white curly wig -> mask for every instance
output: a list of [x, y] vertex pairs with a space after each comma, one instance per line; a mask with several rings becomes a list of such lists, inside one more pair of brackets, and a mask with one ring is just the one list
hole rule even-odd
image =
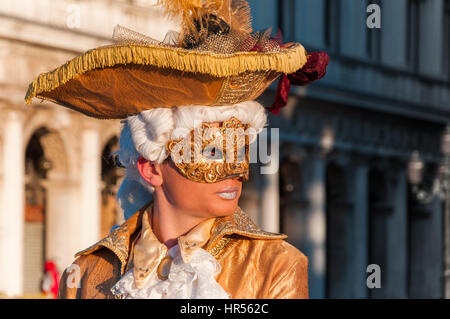
[[[119, 204], [123, 210], [125, 219], [127, 219], [138, 210], [151, 200], [154, 189], [150, 184], [141, 177], [137, 167], [138, 158], [142, 155], [147, 160], [161, 164], [169, 155], [166, 150], [166, 144], [171, 139], [179, 139], [203, 122], [221, 122], [227, 120], [233, 116], [237, 118], [244, 124], [249, 124], [255, 133], [259, 133], [266, 124], [267, 116], [264, 107], [256, 101], [248, 101], [230, 106], [187, 106], [168, 108], [157, 108], [142, 112], [138, 115], [130, 116], [124, 121], [119, 140], [119, 149], [116, 153], [120, 162], [126, 169], [125, 178], [120, 187], [117, 196]], [[250, 142], [255, 141], [256, 135], [250, 135]]]

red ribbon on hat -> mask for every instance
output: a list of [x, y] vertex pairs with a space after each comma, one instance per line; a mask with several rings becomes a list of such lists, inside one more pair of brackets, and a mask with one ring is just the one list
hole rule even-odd
[[279, 115], [280, 109], [286, 105], [290, 90], [291, 85], [301, 86], [305, 86], [313, 82], [322, 78], [326, 73], [326, 69], [329, 62], [329, 55], [325, 52], [313, 52], [308, 55], [306, 64], [300, 69], [294, 73], [288, 74], [283, 74], [278, 84], [276, 93], [275, 102], [271, 106], [267, 108], [272, 114]]

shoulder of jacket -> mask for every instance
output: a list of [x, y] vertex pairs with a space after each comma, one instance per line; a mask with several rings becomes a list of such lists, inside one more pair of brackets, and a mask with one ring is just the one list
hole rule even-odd
[[308, 260], [307, 256], [299, 249], [287, 241], [285, 240], [281, 240], [281, 244], [280, 245], [282, 248], [283, 249], [287, 251], [290, 257], [294, 257], [298, 260], [305, 261], [307, 262]]
[[287, 241], [283, 239], [279, 239], [277, 240], [254, 240], [253, 244], [262, 246], [257, 250], [261, 252], [262, 258], [266, 259], [269, 261], [273, 262], [277, 261], [278, 262], [290, 264], [308, 264], [308, 259], [306, 255], [296, 247]]
[[120, 262], [114, 253], [105, 247], [101, 247], [96, 250], [89, 253], [77, 256], [76, 258], [70, 266], [66, 268], [66, 271], [72, 271], [76, 268], [83, 274], [92, 271], [97, 265], [105, 263], [114, 264]]
[[275, 261], [283, 263], [296, 264], [308, 264], [308, 257], [300, 250], [282, 238], [274, 239], [264, 239], [250, 238], [236, 234], [229, 237], [225, 237], [222, 239], [224, 242], [224, 247], [219, 247], [220, 251], [219, 255], [226, 256], [234, 250], [238, 250], [239, 253], [252, 254], [258, 254], [260, 258], [270, 263]]

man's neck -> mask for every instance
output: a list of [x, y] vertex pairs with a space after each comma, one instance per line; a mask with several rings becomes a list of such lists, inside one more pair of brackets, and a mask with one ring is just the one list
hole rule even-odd
[[153, 232], [160, 242], [164, 244], [169, 248], [176, 246], [178, 237], [183, 236], [205, 219], [201, 218], [180, 210], [169, 203], [166, 199], [156, 195], [153, 205], [153, 213], [150, 215], [152, 220], [150, 221]]

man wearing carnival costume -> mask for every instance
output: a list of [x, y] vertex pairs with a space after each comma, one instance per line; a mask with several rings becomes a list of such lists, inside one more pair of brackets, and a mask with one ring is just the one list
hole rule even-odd
[[163, 6], [169, 18], [177, 17], [181, 22], [181, 32], [168, 32], [165, 41], [160, 42], [125, 28], [117, 27], [114, 33], [115, 44], [90, 50], [52, 71], [41, 75], [31, 84], [26, 97], [28, 104], [34, 96], [52, 101], [92, 117], [104, 119], [124, 119], [119, 142], [118, 161], [126, 170], [126, 176], [119, 191], [118, 200], [125, 212], [126, 221], [96, 244], [78, 253], [74, 264], [80, 268], [80, 283], [68, 285], [69, 271], [64, 272], [60, 282], [59, 298], [308, 298], [308, 259], [300, 251], [285, 241], [286, 235], [267, 232], [259, 228], [238, 206], [243, 181], [249, 178], [249, 145], [267, 122], [266, 109], [255, 101], [270, 84], [281, 76], [275, 103], [268, 109], [275, 114], [286, 102], [290, 85], [305, 85], [323, 76], [328, 62], [326, 53], [307, 53], [299, 43], [283, 44], [279, 38], [270, 38], [270, 32], [252, 33], [249, 6], [244, 0], [162, 0], [158, 3]]

